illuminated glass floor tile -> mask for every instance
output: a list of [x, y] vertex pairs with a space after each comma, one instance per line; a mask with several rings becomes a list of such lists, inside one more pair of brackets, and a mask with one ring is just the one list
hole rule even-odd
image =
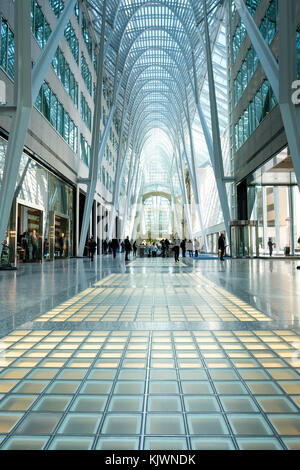
[[275, 428], [280, 435], [295, 435], [300, 436], [300, 416], [298, 415], [296, 416], [291, 414], [287, 415], [282, 414], [278, 415], [268, 414], [268, 417]]
[[72, 396], [62, 396], [48, 395], [43, 396], [34, 407], [33, 410], [42, 412], [46, 411], [53, 412], [60, 412], [64, 411], [72, 398]]
[[207, 414], [187, 414], [187, 417], [190, 434], [207, 435], [216, 435], [229, 434], [225, 421], [221, 414], [216, 414], [211, 413]]
[[12, 412], [0, 411], [0, 434], [2, 434], [9, 433], [14, 427], [22, 417], [24, 413], [16, 412]]
[[183, 450], [187, 449], [187, 444], [186, 439], [180, 439], [176, 438], [166, 437], [160, 439], [158, 438], [152, 438], [146, 437], [145, 440], [145, 444], [144, 449], [147, 450]]
[[251, 414], [230, 415], [232, 414], [228, 415], [228, 419], [233, 429], [233, 432], [237, 435], [257, 435], [255, 436], [264, 435], [268, 435], [273, 434], [269, 426], [262, 416]]
[[90, 413], [86, 414], [82, 413], [77, 413], [69, 413], [60, 426], [57, 432], [60, 434], [75, 434], [82, 435], [95, 434], [96, 431], [101, 419], [101, 413]]
[[181, 414], [171, 414], [173, 413], [165, 414], [161, 414], [157, 415], [157, 414], [148, 413], [146, 420], [146, 433], [149, 434], [168, 435], [181, 434], [185, 433], [184, 429], [184, 425], [183, 418]]
[[77, 438], [73, 436], [62, 436], [60, 437], [55, 437], [48, 448], [48, 449], [53, 450], [89, 450], [91, 449], [93, 444], [94, 438], [89, 437], [81, 436]]
[[286, 445], [288, 450], [300, 450], [300, 438], [297, 439], [293, 438], [286, 438], [284, 439], [283, 440], [284, 444]]
[[143, 401], [143, 395], [139, 396], [124, 396], [121, 395], [113, 397], [110, 403], [108, 411], [115, 412], [140, 412], [142, 411]]
[[182, 411], [181, 402], [179, 398], [180, 397], [163, 395], [161, 396], [150, 396], [148, 399], [148, 411], [151, 412], [180, 412]]
[[17, 426], [16, 432], [19, 434], [29, 435], [48, 434], [52, 433], [54, 429], [63, 415], [62, 413], [48, 413], [30, 412], [24, 419], [18, 427]]
[[139, 438], [133, 438], [111, 437], [103, 437], [103, 436], [99, 438], [99, 439], [96, 446], [96, 450], [138, 450], [139, 446]]
[[193, 397], [195, 396], [186, 396], [184, 397], [185, 407], [187, 412], [194, 412], [198, 413], [205, 412], [215, 412], [220, 411], [220, 409], [217, 401], [216, 398], [209, 396]]
[[34, 402], [38, 397], [38, 395], [28, 396], [24, 395], [20, 395], [14, 394], [14, 395], [6, 397], [5, 399], [1, 400], [0, 401], [0, 410], [3, 411], [26, 411]]
[[20, 436], [16, 436], [14, 437], [10, 437], [2, 447], [2, 450], [42, 450], [47, 442], [49, 438], [47, 435], [47, 437], [43, 436], [37, 437], [33, 436], [31, 437], [23, 436], [25, 437]]
[[234, 396], [221, 396], [220, 399], [224, 408], [225, 412], [232, 413], [246, 413], [257, 412], [259, 411], [258, 407], [254, 403], [253, 399], [248, 396], [238, 396], [232, 395]]
[[282, 448], [281, 444], [280, 443], [277, 439], [269, 438], [263, 437], [265, 438], [238, 438], [237, 441], [240, 450], [281, 450]]
[[137, 414], [112, 414], [107, 413], [101, 430], [101, 434], [109, 434], [122, 435], [139, 434], [141, 426], [141, 415]]
[[213, 440], [210, 438], [191, 437], [192, 450], [234, 450], [235, 448], [233, 443], [231, 439], [227, 438], [224, 438], [214, 437]]

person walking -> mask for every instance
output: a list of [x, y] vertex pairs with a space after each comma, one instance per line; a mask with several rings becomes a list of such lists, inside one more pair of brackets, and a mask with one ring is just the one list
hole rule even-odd
[[200, 243], [199, 242], [196, 238], [194, 241], [195, 255], [195, 257], [198, 257], [198, 251], [200, 247]]
[[273, 243], [271, 238], [269, 238], [268, 244], [269, 250], [269, 254], [271, 258], [273, 251], [273, 247], [274, 243]]
[[113, 258], [116, 258], [116, 254], [117, 250], [119, 247], [119, 243], [118, 239], [114, 238], [115, 239], [112, 239], [111, 243], [110, 243], [113, 254]]
[[157, 247], [154, 241], [153, 244], [151, 247], [152, 257], [156, 257], [157, 255]]
[[186, 244], [186, 250], [188, 251], [189, 255], [189, 257], [192, 257], [193, 255], [193, 244], [191, 240], [189, 240]]
[[218, 240], [218, 248], [220, 255], [220, 260], [223, 261], [224, 261], [225, 245], [225, 236], [222, 232]]
[[173, 246], [175, 262], [179, 262], [179, 254], [180, 244], [180, 240], [178, 236], [178, 235], [177, 231], [173, 240]]
[[125, 261], [129, 261], [129, 256], [130, 252], [132, 249], [132, 248], [131, 244], [129, 240], [129, 236], [128, 235], [124, 242], [125, 256]]
[[136, 241], [134, 241], [133, 246], [133, 253], [136, 258], [137, 247], [137, 245]]
[[162, 239], [161, 242], [161, 246], [162, 258], [165, 258], [165, 254], [166, 248], [164, 239]]
[[95, 240], [93, 235], [92, 234], [88, 243], [89, 252], [91, 260], [92, 261], [93, 261], [95, 252], [96, 250], [97, 244]]
[[185, 239], [181, 242], [180, 246], [182, 250], [182, 256], [184, 259], [186, 252], [186, 239]]
[[169, 257], [169, 249], [170, 243], [168, 239], [166, 237], [165, 242], [165, 249], [166, 257]]

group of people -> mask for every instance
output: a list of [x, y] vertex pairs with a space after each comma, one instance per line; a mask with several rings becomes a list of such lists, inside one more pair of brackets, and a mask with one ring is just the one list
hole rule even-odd
[[34, 229], [30, 232], [28, 227], [20, 237], [19, 244], [24, 251], [24, 261], [35, 261], [39, 259], [40, 259], [39, 244], [39, 236], [36, 229]]
[[[173, 239], [169, 242], [168, 238], [160, 240], [160, 246], [154, 241], [149, 247], [148, 257], [156, 257], [159, 251], [159, 247], [161, 250], [161, 256], [164, 258], [169, 256], [170, 250], [170, 246], [174, 254], [174, 259], [176, 263], [179, 262], [179, 254], [181, 248], [183, 259], [188, 251], [190, 258], [194, 254], [197, 258], [200, 248], [200, 242], [196, 239], [192, 240], [180, 239], [177, 232], [176, 232]], [[117, 252], [125, 253], [125, 261], [129, 261], [130, 252], [133, 252], [134, 257], [136, 257], [137, 249], [137, 243], [135, 240], [132, 244], [128, 235], [124, 241], [116, 238], [109, 241], [105, 240], [102, 243], [102, 250], [103, 254], [113, 253], [113, 258], [116, 258]], [[224, 257], [226, 245], [225, 244], [225, 236], [222, 232], [218, 240], [218, 245], [220, 260], [224, 261]], [[92, 235], [88, 243], [89, 255], [92, 261], [97, 245]]]
[[129, 237], [128, 235], [124, 241], [119, 239], [115, 238], [109, 241], [105, 240], [103, 242], [102, 248], [103, 254], [111, 253], [112, 251], [113, 257], [114, 258], [116, 258], [116, 254], [118, 251], [122, 253], [125, 252], [125, 261], [129, 261], [129, 256], [131, 251], [133, 251], [134, 256], [136, 256], [137, 248], [137, 244], [135, 240], [131, 245], [130, 239], [129, 241]]
[[198, 240], [196, 239], [195, 238], [193, 242], [190, 238], [188, 241], [186, 239], [182, 240], [182, 241], [180, 246], [182, 250], [182, 257], [185, 257], [187, 251], [189, 253], [189, 257], [193, 257], [194, 252], [196, 258], [200, 249], [200, 244]]

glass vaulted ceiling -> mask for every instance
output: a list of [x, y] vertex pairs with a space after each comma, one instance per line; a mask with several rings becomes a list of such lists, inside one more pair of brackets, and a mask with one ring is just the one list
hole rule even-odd
[[[187, 119], [187, 99], [189, 104], [190, 117], [196, 146], [196, 156], [198, 167], [206, 167], [209, 163], [208, 153], [199, 119], [196, 113], [192, 61], [192, 54], [194, 54], [198, 79], [200, 101], [209, 127], [210, 121], [209, 95], [206, 74], [206, 59], [203, 38], [205, 38], [203, 11], [203, 0], [167, 0], [163, 1], [127, 0], [107, 0], [105, 39], [105, 74], [112, 93], [115, 85], [120, 84], [119, 94], [116, 98], [116, 114], [120, 119], [124, 108], [123, 142], [130, 138], [129, 146], [131, 152], [138, 153], [137, 157], [140, 161], [139, 169], [143, 174], [138, 180], [142, 187], [137, 189], [138, 193], [145, 194], [154, 190], [172, 193], [180, 191], [174, 164], [174, 157], [177, 151], [183, 153], [182, 134], [188, 136]], [[227, 132], [227, 92], [226, 33], [224, 25], [225, 7], [223, 0], [206, 0], [217, 95], [221, 138]], [[100, 40], [103, 6], [103, 0], [85, 0], [87, 5], [96, 35]], [[124, 180], [128, 178], [130, 166], [127, 161], [126, 170]]]

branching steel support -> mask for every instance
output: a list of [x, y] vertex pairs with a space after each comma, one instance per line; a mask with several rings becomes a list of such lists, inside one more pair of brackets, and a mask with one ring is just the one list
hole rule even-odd
[[207, 253], [208, 251], [206, 232], [204, 225], [202, 213], [200, 204], [200, 197], [198, 185], [197, 171], [195, 159], [194, 142], [192, 133], [188, 99], [187, 92], [186, 93], [187, 119], [188, 128], [191, 152], [192, 167], [194, 178], [194, 185], [193, 185], [195, 201], [201, 230], [203, 238], [205, 252]]

